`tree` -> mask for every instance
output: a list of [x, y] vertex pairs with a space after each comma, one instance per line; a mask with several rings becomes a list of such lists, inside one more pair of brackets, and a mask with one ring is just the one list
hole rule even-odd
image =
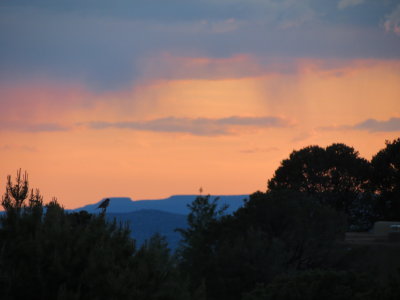
[[400, 221], [400, 138], [391, 141], [386, 141], [386, 147], [378, 152], [372, 159], [371, 161], [373, 168], [373, 174], [372, 181], [374, 189], [378, 197], [377, 210], [379, 214], [380, 218], [390, 221]]
[[272, 179], [268, 181], [268, 190], [272, 191], [284, 189], [292, 190], [315, 196], [321, 203], [326, 204], [339, 211], [346, 213], [349, 225], [352, 230], [367, 230], [372, 224], [373, 216], [371, 200], [369, 189], [369, 182], [371, 171], [368, 161], [360, 157], [357, 151], [353, 148], [343, 144], [333, 144], [325, 148], [317, 146], [310, 146], [291, 153], [288, 159], [283, 160], [280, 166], [276, 171]]
[[244, 300], [300, 300], [304, 299], [315, 300], [323, 299], [330, 300], [351, 300], [356, 299], [369, 300], [381, 299], [381, 293], [378, 293], [376, 282], [370, 277], [366, 275], [347, 271], [317, 270], [309, 270], [280, 276], [275, 279], [271, 283], [266, 286], [260, 285], [244, 297]]
[[244, 207], [239, 209], [234, 215], [238, 228], [249, 228], [261, 230], [268, 239], [282, 241], [285, 246], [285, 250], [287, 257], [285, 264], [289, 269], [304, 269], [314, 267], [322, 267], [325, 263], [329, 265], [329, 259], [334, 249], [334, 245], [339, 241], [343, 240], [346, 226], [346, 222], [343, 215], [328, 207], [321, 204], [311, 196], [289, 190], [281, 190], [264, 193], [258, 192], [251, 195], [249, 200], [245, 203]]
[[210, 194], [206, 196], [198, 196], [192, 203], [188, 205], [190, 212], [187, 217], [188, 227], [187, 229], [176, 229], [182, 236], [181, 244], [177, 252], [181, 263], [180, 265], [184, 273], [190, 276], [191, 287], [190, 288], [193, 294], [200, 293], [198, 289], [202, 289], [202, 285], [205, 280], [208, 266], [207, 263], [211, 254], [211, 250], [208, 244], [210, 229], [211, 225], [219, 220], [223, 216], [227, 206], [218, 207], [218, 197], [211, 200]]
[[140, 247], [136, 254], [134, 259], [135, 265], [135, 278], [136, 286], [140, 287], [136, 291], [135, 299], [174, 300], [185, 300], [190, 298], [187, 288], [188, 281], [183, 279], [177, 267], [177, 262], [175, 257], [171, 256], [166, 238], [158, 234], [155, 234]]
[[250, 196], [249, 201], [245, 202], [244, 206], [232, 215], [228, 215], [218, 218], [211, 218], [211, 222], [206, 222], [207, 226], [200, 226], [201, 230], [190, 232], [189, 239], [196, 237], [193, 248], [185, 248], [191, 256], [184, 256], [192, 263], [188, 270], [193, 282], [204, 282], [207, 299], [240, 299], [243, 293], [251, 291], [257, 283], [268, 283], [277, 275], [290, 270], [300, 270], [312, 267], [321, 267], [328, 266], [334, 263], [336, 258], [336, 242], [343, 239], [345, 225], [343, 217], [332, 209], [322, 205], [305, 194], [297, 192], [281, 190], [267, 193], [258, 192]]
[[150, 300], [185, 299], [185, 286], [176, 283], [181, 281], [176, 266], [172, 262], [163, 239], [155, 237], [138, 251], [135, 245], [135, 241], [130, 238], [130, 231], [127, 225], [108, 222], [104, 215], [92, 215], [86, 212], [69, 213], [54, 199], [43, 207], [42, 197], [38, 191], [28, 196], [28, 175], [20, 176], [22, 172], [18, 171], [15, 185], [8, 176], [6, 192], [2, 202], [5, 212], [0, 218], [0, 279], [1, 299], [44, 299], [143, 299]]

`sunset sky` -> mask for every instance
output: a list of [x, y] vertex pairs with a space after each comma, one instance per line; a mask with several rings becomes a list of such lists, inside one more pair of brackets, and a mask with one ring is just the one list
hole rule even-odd
[[0, 5], [0, 189], [4, 192], [7, 174], [14, 176], [20, 167], [29, 173], [31, 187], [39, 187], [47, 202], [53, 195], [68, 209], [99, 201], [103, 197], [124, 196], [135, 200], [163, 198], [175, 194], [197, 194], [200, 187], [209, 194], [246, 194], [265, 189], [268, 180], [283, 159], [287, 158], [291, 151], [310, 145], [326, 146], [338, 142], [352, 146], [368, 159], [385, 146], [385, 141], [400, 137], [400, 0], [394, 0], [91, 0], [1, 0]]

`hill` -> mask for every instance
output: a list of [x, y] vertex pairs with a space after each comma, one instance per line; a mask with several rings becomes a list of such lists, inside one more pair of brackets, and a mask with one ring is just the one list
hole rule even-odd
[[166, 237], [167, 240], [171, 249], [175, 249], [178, 245], [180, 238], [180, 234], [174, 231], [177, 228], [186, 228], [187, 224], [185, 215], [166, 212], [155, 210], [141, 210], [128, 213], [107, 213], [107, 217], [110, 221], [116, 218], [117, 222], [128, 223], [131, 230], [131, 236], [137, 241], [137, 245], [141, 245], [145, 240], [150, 238], [153, 234], [158, 233]]
[[[198, 195], [175, 195], [168, 198], [155, 200], [142, 200], [134, 201], [130, 198], [126, 197], [110, 197], [110, 203], [107, 209], [107, 213], [125, 213], [142, 210], [158, 210], [172, 213], [185, 215], [189, 213], [187, 205], [193, 201]], [[214, 197], [220, 197], [219, 205], [229, 204], [228, 205], [227, 213], [231, 213], [237, 210], [241, 206], [243, 205], [243, 200], [249, 197], [246, 195], [220, 195]], [[104, 200], [75, 209], [73, 211], [85, 210], [91, 213], [95, 213], [98, 212], [97, 206]]]
[[[175, 195], [165, 199], [133, 201], [130, 197], [111, 197], [109, 206], [107, 208], [107, 218], [111, 220], [115, 218], [119, 222], [127, 222], [132, 230], [131, 235], [137, 241], [137, 245], [141, 245], [145, 240], [150, 238], [153, 234], [158, 233], [166, 237], [171, 249], [176, 249], [180, 239], [179, 233], [175, 232], [175, 228], [184, 228], [187, 226], [186, 217], [189, 212], [187, 205], [191, 203], [198, 195]], [[232, 213], [242, 206], [244, 199], [248, 198], [248, 195], [223, 195], [214, 197], [220, 197], [219, 205], [228, 204], [227, 214]], [[86, 210], [90, 213], [99, 213], [97, 208], [104, 199], [96, 203], [87, 205], [73, 210], [76, 211]]]

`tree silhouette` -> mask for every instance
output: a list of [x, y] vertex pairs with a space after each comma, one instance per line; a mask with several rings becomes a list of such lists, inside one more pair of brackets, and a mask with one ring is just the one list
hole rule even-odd
[[28, 193], [28, 176], [18, 171], [15, 183], [8, 177], [6, 191], [2, 201], [5, 213], [0, 216], [0, 279], [1, 299], [7, 300], [16, 299], [48, 300], [59, 299], [121, 299], [158, 300], [189, 299], [185, 296], [186, 286], [181, 283], [180, 275], [161, 238], [155, 238], [137, 251], [134, 240], [130, 239], [130, 231], [126, 224], [117, 224], [116, 220], [109, 222], [101, 215], [92, 215], [84, 211], [67, 213], [55, 198], [43, 207], [43, 200], [38, 190]]
[[387, 299], [382, 297], [382, 292], [378, 291], [378, 287], [373, 278], [363, 274], [346, 271], [320, 270], [310, 270], [291, 274], [278, 276], [273, 282], [266, 286], [259, 286], [243, 298], [245, 300], [299, 300], [303, 299], [350, 300], [364, 300]]
[[26, 199], [28, 197], [29, 187], [28, 180], [28, 176], [26, 172], [21, 176], [21, 169], [18, 169], [15, 181], [13, 185], [10, 174], [7, 178], [6, 191], [2, 198], [2, 205], [8, 213], [14, 213], [19, 215]]
[[317, 146], [310, 146], [291, 153], [288, 159], [283, 160], [280, 166], [276, 171], [272, 179], [268, 181], [268, 190], [272, 191], [277, 190], [285, 189], [297, 191], [316, 197], [319, 201], [347, 214], [349, 226], [353, 230], [365, 230], [371, 227], [373, 218], [371, 199], [369, 192], [369, 185], [371, 170], [369, 162], [359, 156], [358, 152], [353, 148], [343, 144], [333, 144], [325, 148]]
[[[202, 216], [191, 221], [192, 225], [185, 231], [183, 249], [183, 266], [190, 276], [192, 284], [192, 289], [199, 288], [199, 284], [203, 282], [208, 299], [240, 299], [243, 293], [251, 291], [257, 283], [263, 283], [271, 281], [278, 274], [292, 270], [301, 270], [313, 267], [327, 267], [336, 260], [336, 242], [343, 239], [345, 226], [344, 218], [331, 208], [324, 206], [313, 200], [307, 195], [297, 192], [280, 190], [275, 192], [263, 193], [259, 192], [252, 194], [247, 202], [232, 215], [218, 217], [215, 213], [215, 206], [211, 207], [207, 199], [198, 199], [191, 205], [193, 216]], [[207, 213], [194, 213], [194, 210]]]
[[378, 152], [372, 159], [373, 173], [372, 181], [375, 190], [378, 196], [377, 210], [381, 218], [390, 221], [400, 221], [400, 138], [391, 141], [386, 141], [386, 147]]
[[190, 277], [191, 286], [191, 290], [193, 294], [199, 293], [202, 288], [202, 284], [206, 280], [206, 276], [211, 249], [209, 247], [208, 242], [210, 231], [210, 226], [222, 217], [228, 206], [225, 205], [218, 209], [218, 202], [219, 198], [217, 197], [212, 200], [210, 195], [204, 196], [199, 195], [193, 202], [188, 205], [190, 212], [187, 217], [188, 225], [188, 229], [176, 229], [182, 236], [181, 244], [178, 250], [178, 254], [180, 258], [180, 265], [186, 275]]

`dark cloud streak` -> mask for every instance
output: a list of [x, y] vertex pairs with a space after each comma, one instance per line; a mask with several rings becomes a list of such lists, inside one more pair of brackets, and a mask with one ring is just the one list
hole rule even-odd
[[242, 128], [255, 128], [259, 129], [266, 128], [285, 128], [291, 126], [291, 122], [282, 118], [269, 116], [265, 117], [243, 117], [233, 116], [231, 117], [215, 119], [209, 118], [180, 118], [172, 117], [156, 119], [148, 121], [136, 122], [93, 122], [85, 124], [87, 126], [92, 129], [107, 129], [111, 128], [137, 130], [144, 131], [186, 133], [199, 136], [208, 136], [229, 135], [235, 133], [235, 130]]
[[66, 131], [71, 129], [67, 127], [56, 123], [37, 123], [31, 124], [23, 122], [6, 122], [2, 121], [4, 122], [0, 122], [0, 131], [7, 131], [28, 132], [32, 133], [43, 132], [53, 132]]
[[374, 119], [369, 119], [357, 124], [352, 127], [354, 129], [362, 130], [366, 130], [372, 132], [387, 132], [400, 131], [400, 118], [390, 118], [389, 120], [385, 121], [381, 121]]
[[319, 129], [328, 131], [339, 130], [358, 130], [372, 132], [391, 132], [400, 131], [400, 118], [394, 117], [385, 121], [377, 120], [372, 118], [361, 122], [354, 125], [329, 126], [320, 127]]
[[170, 1], [152, 1], [146, 0], [134, 1], [122, 0], [114, 2], [106, 1], [54, 1], [44, 0], [32, 1], [0, 1], [0, 12], [0, 80], [30, 79], [38, 76], [83, 82], [95, 90], [109, 90], [127, 87], [143, 75], [140, 63], [145, 59], [156, 57], [163, 53], [173, 53], [177, 56], [229, 57], [242, 54], [259, 57], [308, 58], [400, 58], [400, 40], [395, 34], [386, 34], [379, 22], [393, 10], [393, 5], [365, 4], [351, 9], [337, 10], [335, 1], [296, 0], [274, 1], [241, 0], [201, 1], [176, 0]]

